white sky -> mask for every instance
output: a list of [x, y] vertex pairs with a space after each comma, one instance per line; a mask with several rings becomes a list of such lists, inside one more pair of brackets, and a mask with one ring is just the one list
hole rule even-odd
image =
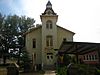
[[[59, 15], [57, 24], [60, 25], [60, 26], [72, 31], [76, 33], [74, 36], [74, 41], [87, 42], [99, 42], [100, 44], [100, 0], [49, 0], [51, 1], [53, 10]], [[18, 0], [20, 1], [19, 3], [20, 7], [16, 7], [17, 11], [18, 12], [22, 11], [23, 14], [30, 17], [34, 18], [36, 21], [36, 25], [37, 23], [41, 24], [40, 17], [41, 13], [43, 13], [46, 7], [46, 2], [47, 4], [48, 0]], [[13, 1], [13, 0], [9, 0], [11, 1]], [[10, 1], [8, 0], [6, 0], [8, 1]]]

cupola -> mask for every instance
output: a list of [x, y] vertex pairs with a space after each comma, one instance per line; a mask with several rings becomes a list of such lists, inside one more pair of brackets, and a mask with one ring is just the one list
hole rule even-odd
[[51, 2], [49, 0], [46, 5], [46, 9], [45, 9], [44, 13], [41, 14], [43, 15], [55, 15], [57, 14], [53, 11]]
[[47, 5], [46, 3], [46, 8], [52, 8], [52, 5], [50, 1], [48, 1]]

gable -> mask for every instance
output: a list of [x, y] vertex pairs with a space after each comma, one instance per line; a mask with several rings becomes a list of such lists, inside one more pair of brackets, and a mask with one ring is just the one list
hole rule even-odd
[[42, 26], [37, 26], [39, 27], [35, 27], [31, 29], [30, 29], [23, 34], [24, 35], [26, 35], [33, 32], [39, 30], [37, 29], [42, 29]]
[[69, 33], [73, 35], [75, 34], [75, 33], [69, 30], [57, 25], [57, 29], [59, 29], [64, 32]]
[[68, 41], [73, 41], [73, 36], [75, 33], [68, 30], [59, 26], [57, 26], [57, 36], [58, 44], [58, 48], [59, 48], [63, 40], [66, 39]]

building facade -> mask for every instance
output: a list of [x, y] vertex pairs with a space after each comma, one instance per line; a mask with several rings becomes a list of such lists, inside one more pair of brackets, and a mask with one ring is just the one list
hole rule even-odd
[[95, 51], [90, 52], [83, 55], [79, 55], [78, 59], [80, 60], [81, 58], [81, 62], [85, 64], [96, 65], [100, 64], [99, 63], [99, 60], [98, 51], [95, 50]]
[[[59, 57], [63, 57], [64, 59], [64, 55], [67, 54], [73, 54], [71, 61], [75, 63], [87, 64], [96, 66], [100, 64], [100, 43], [96, 43], [82, 42], [73, 42], [63, 41], [61, 46], [60, 47], [58, 51], [58, 55]], [[62, 62], [63, 61], [62, 65], [64, 63], [63, 59], [60, 58], [60, 60], [63, 60], [59, 62]]]
[[60, 46], [64, 38], [65, 39], [68, 41], [73, 41], [73, 36], [75, 33], [59, 26], [57, 24], [58, 16], [54, 11], [52, 8], [52, 5], [50, 1], [48, 1], [46, 5], [46, 9], [45, 9], [44, 13], [41, 14], [40, 17], [42, 23], [41, 25], [37, 25], [37, 26], [29, 30], [25, 33], [25, 42], [26, 40], [25, 45], [26, 49], [29, 53], [30, 56], [33, 61], [33, 65], [36, 64], [40, 64], [44, 67], [43, 68], [46, 66], [50, 66], [55, 64], [56, 62], [56, 57], [57, 51], [55, 51], [55, 49], [59, 49]]

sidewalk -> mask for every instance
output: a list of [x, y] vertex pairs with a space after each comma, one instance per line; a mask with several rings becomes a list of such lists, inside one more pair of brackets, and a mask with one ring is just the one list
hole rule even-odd
[[56, 75], [55, 71], [50, 70], [46, 70], [45, 73], [45, 74], [33, 73], [25, 73], [19, 75]]
[[49, 70], [45, 71], [45, 74], [43, 75], [56, 75], [55, 71]]

